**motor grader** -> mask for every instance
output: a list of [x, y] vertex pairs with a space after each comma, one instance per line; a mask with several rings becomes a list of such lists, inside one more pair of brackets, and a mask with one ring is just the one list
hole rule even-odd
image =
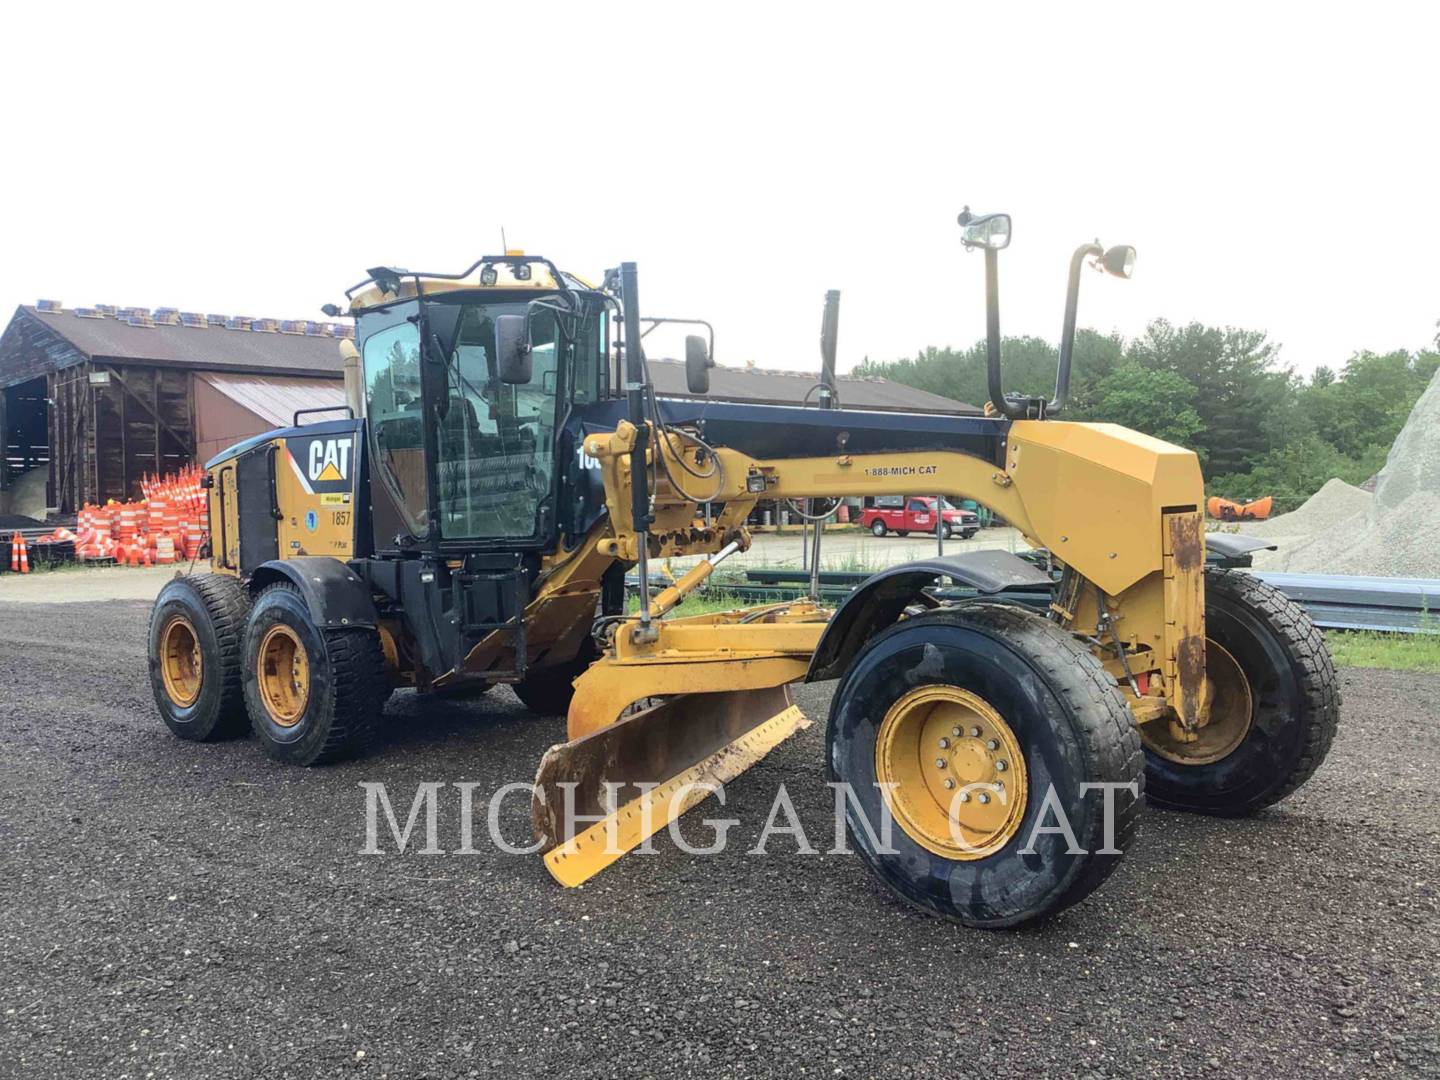
[[[567, 739], [544, 754], [533, 789], [532, 818], [550, 873], [567, 886], [586, 881], [809, 723], [789, 696], [792, 682], [836, 680], [824, 743], [829, 777], [845, 785], [848, 840], [879, 880], [914, 907], [976, 927], [1012, 926], [1074, 904], [1105, 880], [1135, 836], [1142, 795], [1163, 806], [1220, 815], [1247, 815], [1284, 797], [1312, 775], [1331, 743], [1339, 708], [1334, 670], [1322, 639], [1302, 610], [1255, 577], [1206, 566], [1201, 470], [1193, 452], [1114, 425], [1057, 420], [1067, 398], [1080, 274], [1089, 265], [1128, 278], [1134, 249], [1082, 244], [1071, 260], [1054, 398], [1004, 392], [997, 269], [1009, 216], [961, 214], [963, 247], [984, 253], [989, 403], [985, 415], [900, 415], [839, 407], [834, 380], [839, 294], [826, 297], [818, 407], [740, 404], [705, 398], [715, 343], [707, 324], [644, 314], [635, 264], [625, 263], [592, 286], [541, 257], [508, 250], [452, 275], [377, 268], [346, 293], [356, 340], [341, 342], [354, 403], [351, 417], [300, 424], [241, 442], [207, 463], [211, 572], [175, 578], [157, 597], [149, 632], [150, 669], [157, 706], [175, 735], [204, 742], [251, 730], [271, 757], [310, 766], [360, 752], [397, 686], [432, 694], [473, 694], [506, 683], [535, 714], [567, 716]], [[1052, 586], [1053, 575], [1011, 552], [981, 551], [909, 562], [877, 573], [833, 611], [807, 600], [683, 617], [676, 610], [723, 559], [751, 544], [746, 522], [762, 500], [820, 519], [842, 498], [918, 491], [977, 502], [1012, 525], [1060, 571], [1048, 615], [1006, 602], [1006, 589]], [[686, 340], [687, 400], [661, 397], [648, 377], [643, 338], [667, 321], [700, 325]], [[651, 560], [699, 555], [695, 567], [652, 596]], [[931, 587], [943, 580], [977, 589], [980, 600], [943, 603]], [[627, 612], [625, 574], [638, 570], [639, 609]]]

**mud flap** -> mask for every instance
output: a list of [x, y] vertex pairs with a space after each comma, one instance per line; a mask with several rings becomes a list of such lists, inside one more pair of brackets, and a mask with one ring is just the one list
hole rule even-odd
[[709, 790], [743, 773], [787, 738], [811, 724], [792, 700], [787, 686], [766, 689], [683, 695], [665, 700], [580, 739], [551, 747], [541, 760], [532, 800], [532, 824], [550, 874], [571, 888], [591, 878], [708, 796]]

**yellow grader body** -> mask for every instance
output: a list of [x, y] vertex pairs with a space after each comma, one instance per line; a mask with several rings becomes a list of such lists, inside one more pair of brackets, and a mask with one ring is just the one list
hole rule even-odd
[[[1134, 835], [1142, 787], [1163, 804], [1210, 813], [1248, 813], [1292, 791], [1323, 758], [1339, 709], [1329, 657], [1302, 613], [1252, 579], [1207, 567], [1202, 478], [1194, 453], [1118, 426], [1053, 420], [1065, 397], [1079, 268], [1086, 259], [1126, 277], [1133, 252], [1087, 246], [1075, 254], [1055, 402], [1003, 394], [993, 262], [1009, 224], [962, 215], [967, 244], [986, 252], [994, 416], [949, 420], [831, 411], [836, 310], [827, 303], [821, 409], [661, 403], [646, 384], [635, 272], [629, 263], [595, 290], [543, 260], [511, 251], [450, 277], [378, 269], [350, 294], [360, 347], [348, 346], [361, 418], [293, 427], [240, 445], [209, 463], [213, 573], [167, 585], [151, 621], [151, 671], [159, 711], [178, 736], [204, 741], [251, 728], [272, 756], [309, 765], [357, 752], [396, 685], [436, 694], [478, 692], [504, 682], [538, 713], [566, 715], [566, 739], [544, 755], [535, 780], [531, 817], [551, 875], [568, 886], [588, 880], [809, 724], [787, 690], [796, 681], [838, 679], [826, 732], [827, 771], [855, 794], [845, 823], [864, 861], [883, 883], [919, 909], [977, 926], [1010, 926], [1074, 903], [1101, 882]], [[1010, 524], [1059, 571], [1055, 577], [1007, 552], [975, 552], [906, 564], [877, 574], [834, 611], [807, 600], [682, 618], [676, 611], [726, 557], [751, 545], [747, 522], [760, 503], [819, 503], [917, 491], [976, 501]], [[698, 558], [668, 589], [649, 595], [649, 558]], [[686, 362], [694, 392], [704, 393], [710, 343], [692, 337]], [[1047, 613], [1003, 602], [1008, 587], [1052, 588]], [[978, 589], [976, 602], [944, 603], [929, 588], [943, 578]], [[641, 609], [625, 613], [623, 572], [639, 567]], [[895, 821], [896, 848], [874, 842], [875, 816]]]

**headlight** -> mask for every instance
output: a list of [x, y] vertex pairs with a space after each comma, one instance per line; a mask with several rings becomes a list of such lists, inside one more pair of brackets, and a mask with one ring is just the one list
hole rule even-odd
[[1136, 257], [1136, 252], [1134, 248], [1126, 245], [1117, 245], [1107, 250], [1100, 260], [1103, 268], [1112, 275], [1125, 279], [1131, 278]]

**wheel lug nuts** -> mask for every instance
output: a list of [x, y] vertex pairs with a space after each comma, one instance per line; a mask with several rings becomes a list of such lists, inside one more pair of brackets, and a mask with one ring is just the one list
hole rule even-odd
[[944, 779], [943, 785], [947, 790], [952, 789], [956, 786], [955, 781], [953, 778], [948, 777]]
[[970, 730], [971, 737], [979, 737], [981, 733], [981, 728], [978, 726], [972, 726]]
[[959, 738], [962, 734], [962, 728], [958, 726], [952, 727], [952, 735]]
[[950, 748], [950, 739], [943, 737], [939, 739], [939, 746], [942, 750]]
[[970, 796], [968, 792], [962, 792], [958, 795], [958, 800], [961, 804], [970, 801]]
[[993, 752], [999, 748], [999, 744], [997, 740], [991, 739], [986, 742], [987, 749]]
[[988, 793], [981, 793], [978, 797], [980, 804], [988, 804], [990, 801], [990, 797]]
[[937, 758], [935, 761], [935, 767], [938, 769], [942, 769], [946, 768], [947, 764], [944, 758]]
[[1008, 763], [1002, 759], [995, 762], [995, 769], [1000, 772], [1005, 771], [1008, 767]]

